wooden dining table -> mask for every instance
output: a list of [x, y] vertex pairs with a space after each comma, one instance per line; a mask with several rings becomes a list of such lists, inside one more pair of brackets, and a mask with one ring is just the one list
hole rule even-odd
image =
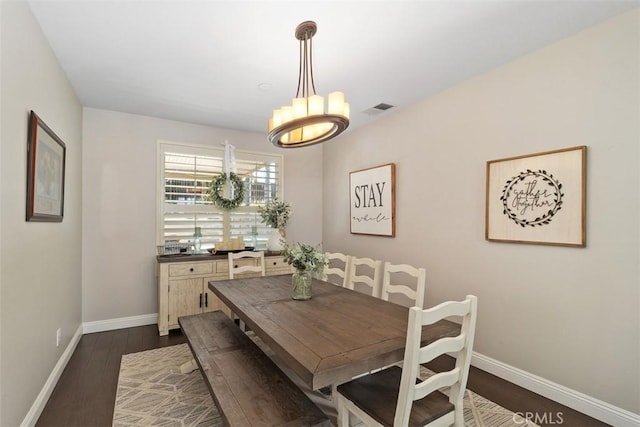
[[[221, 301], [259, 337], [287, 367], [296, 373], [304, 383], [314, 390], [334, 384], [341, 384], [358, 375], [396, 363], [403, 359], [408, 317], [408, 308], [313, 278], [312, 287], [312, 299], [305, 301], [292, 300], [291, 296], [292, 280], [290, 275], [261, 277], [218, 281], [210, 281], [208, 285]], [[459, 335], [460, 325], [444, 320], [432, 325], [424, 327], [422, 337], [424, 344], [445, 336]]]

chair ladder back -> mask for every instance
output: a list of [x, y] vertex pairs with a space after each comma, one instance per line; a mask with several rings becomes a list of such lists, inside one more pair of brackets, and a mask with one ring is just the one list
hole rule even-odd
[[[413, 402], [422, 398], [443, 386], [450, 386], [449, 400], [455, 407], [455, 417], [456, 425], [464, 425], [462, 400], [467, 380], [473, 343], [477, 313], [477, 298], [472, 295], [467, 295], [466, 299], [460, 302], [454, 301], [445, 302], [429, 309], [423, 310], [417, 307], [410, 308], [405, 349], [405, 354], [397, 404], [395, 414], [394, 425], [407, 425]], [[445, 337], [420, 348], [422, 326], [431, 324], [451, 316], [462, 317], [461, 333], [456, 337]], [[435, 355], [443, 354], [449, 352], [456, 352], [456, 362], [453, 369], [439, 373], [422, 382], [416, 382], [420, 365]]]
[[471, 300], [464, 300], [462, 301], [448, 301], [440, 304], [429, 309], [424, 310], [421, 318], [423, 326], [433, 324], [447, 317], [464, 317], [469, 313], [471, 306]]
[[460, 371], [457, 367], [452, 370], [435, 374], [427, 379], [415, 385], [414, 401], [421, 399], [435, 391], [445, 387], [450, 387], [459, 381]]
[[[371, 295], [377, 298], [380, 296], [381, 288], [381, 279], [383, 266], [382, 261], [376, 260], [369, 258], [360, 258], [352, 257], [350, 270], [349, 271], [349, 279], [346, 286], [348, 289], [355, 290], [355, 283], [361, 283], [371, 288]], [[366, 266], [373, 270], [372, 276], [358, 275], [358, 266]]]
[[[243, 252], [231, 253], [233, 252], [228, 253], [229, 273], [229, 278], [234, 280], [234, 276], [238, 274], [250, 272], [260, 273], [262, 277], [266, 275], [265, 268], [264, 252], [262, 251], [255, 252], [251, 251], [241, 251]], [[258, 265], [250, 265], [236, 266], [236, 262], [237, 260], [248, 258], [258, 259]]]
[[466, 344], [466, 336], [462, 333], [455, 337], [445, 337], [433, 342], [426, 346], [419, 349], [419, 363], [423, 364], [431, 361], [440, 355], [451, 353], [457, 353], [462, 350]]
[[[423, 268], [418, 268], [405, 264], [392, 264], [385, 261], [382, 287], [381, 292], [381, 299], [389, 301], [389, 294], [397, 293], [402, 294], [413, 301], [413, 305], [423, 309], [426, 278], [426, 270]], [[403, 284], [396, 284], [392, 283], [392, 274], [403, 273], [409, 276], [415, 278], [415, 289]]]
[[[336, 275], [342, 279], [342, 283], [334, 283], [346, 288], [349, 277], [349, 273], [351, 266], [351, 261], [352, 257], [341, 253], [337, 253], [325, 252], [325, 256], [328, 262], [323, 272], [323, 280], [328, 281], [332, 283], [329, 279], [329, 275]], [[342, 268], [335, 266], [331, 267], [331, 261], [341, 261], [345, 266]]]

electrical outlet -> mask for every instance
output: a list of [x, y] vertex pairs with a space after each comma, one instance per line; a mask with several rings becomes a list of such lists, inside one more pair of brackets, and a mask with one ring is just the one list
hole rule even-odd
[[61, 328], [58, 328], [56, 332], [56, 346], [57, 348], [60, 344], [61, 338]]

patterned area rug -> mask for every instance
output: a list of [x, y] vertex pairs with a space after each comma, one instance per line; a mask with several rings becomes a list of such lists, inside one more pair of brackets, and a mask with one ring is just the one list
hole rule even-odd
[[180, 365], [191, 360], [192, 356], [187, 344], [182, 344], [143, 352], [123, 355], [119, 375], [113, 422], [113, 426], [121, 427], [128, 426], [174, 426], [178, 427], [197, 426], [222, 426], [223, 424], [199, 370], [185, 375], [180, 372]]
[[[190, 360], [192, 356], [187, 344], [183, 344], [143, 352], [124, 355], [122, 359], [117, 391], [113, 422], [114, 427], [137, 426], [164, 426], [189, 427], [222, 426], [223, 424], [199, 370], [186, 374], [180, 373], [180, 365]], [[464, 403], [465, 427], [518, 427], [535, 425], [510, 411], [472, 392], [467, 389]], [[335, 410], [329, 397], [313, 392], [308, 392], [313, 401], [335, 421]], [[424, 377], [431, 373], [425, 370]]]

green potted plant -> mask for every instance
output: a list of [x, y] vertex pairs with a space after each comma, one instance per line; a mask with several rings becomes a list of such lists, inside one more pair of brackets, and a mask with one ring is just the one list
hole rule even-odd
[[264, 223], [273, 229], [267, 244], [267, 249], [272, 252], [281, 252], [284, 248], [282, 241], [284, 234], [284, 229], [290, 218], [291, 212], [291, 206], [288, 202], [280, 200], [276, 197], [263, 206], [258, 206], [258, 211]]
[[291, 265], [295, 271], [292, 278], [292, 298], [296, 300], [307, 300], [311, 298], [311, 288], [312, 276], [322, 273], [328, 262], [319, 245], [315, 247], [311, 245], [300, 243], [290, 246], [285, 243], [283, 253], [284, 261]]

